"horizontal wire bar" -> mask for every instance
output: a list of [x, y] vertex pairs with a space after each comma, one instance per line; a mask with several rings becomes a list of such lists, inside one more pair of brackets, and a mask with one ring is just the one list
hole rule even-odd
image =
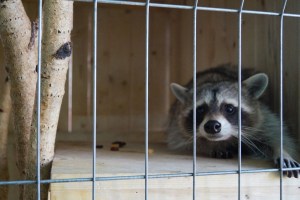
[[[93, 180], [92, 176], [91, 178], [73, 178], [57, 179], [53, 179], [41, 180], [41, 184], [57, 183], [74, 182], [88, 182], [93, 181]], [[122, 180], [143, 179], [145, 178], [145, 175], [134, 175], [130, 176], [122, 176], [100, 177], [96, 177], [95, 181], [107, 181]], [[148, 177], [150, 179], [173, 178], [184, 177], [192, 177], [194, 173], [177, 173], [173, 174], [149, 174]], [[197, 176], [220, 175], [237, 174], [238, 174], [238, 170], [228, 170], [224, 171], [219, 171], [197, 172], [196, 175]], [[19, 180], [15, 181], [4, 181], [0, 182], [0, 186], [3, 185], [10, 185], [31, 184], [35, 184], [38, 182], [35, 180]], [[257, 173], [270, 172], [277, 172], [280, 170], [276, 168], [269, 168], [267, 169], [245, 169], [241, 171], [241, 174]], [[300, 166], [296, 168], [284, 168], [283, 171], [294, 170], [300, 170]]]
[[[99, 5], [100, 4], [110, 4], [121, 5], [140, 6], [146, 6], [145, 2], [124, 1], [118, 0], [98, 0]], [[191, 10], [195, 7], [188, 5], [168, 4], [156, 3], [149, 3], [149, 7], [161, 8], [182, 9], [187, 10]], [[198, 5], [197, 10], [206, 11], [222, 12], [233, 13], [239, 13], [239, 9], [229, 8], [208, 7], [204, 6], [199, 6]], [[266, 11], [246, 10], [242, 10], [242, 14], [251, 14], [260, 15], [275, 16], [279, 16], [283, 13], [277, 12]], [[283, 16], [285, 17], [289, 17], [300, 18], [300, 14], [294, 13], [284, 13]], [[93, 0], [68, 0], [66, 1], [83, 2], [93, 2]]]
[[37, 182], [36, 180], [32, 181], [33, 180], [18, 180], [14, 181], [2, 181], [0, 182], [0, 186], [3, 185], [14, 185], [29, 184], [36, 184]]

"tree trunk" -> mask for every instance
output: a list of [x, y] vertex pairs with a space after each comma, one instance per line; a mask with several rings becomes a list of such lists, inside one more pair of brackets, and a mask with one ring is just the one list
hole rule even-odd
[[[0, 104], [0, 179], [1, 181], [5, 181], [9, 180], [8, 168], [7, 157], [7, 142], [8, 128], [10, 113], [11, 108], [10, 87], [9, 79], [7, 78], [5, 82], [4, 88], [2, 92], [1, 92], [3, 96], [2, 97]], [[8, 186], [1, 186], [0, 189], [0, 199], [6, 200], [8, 196]]]
[[[23, 6], [21, 0], [7, 0], [5, 1], [0, 1], [0, 35], [5, 52], [6, 64], [6, 68], [9, 74], [11, 83], [12, 114], [14, 122], [14, 131], [16, 135], [17, 159], [17, 165], [22, 179], [36, 180], [36, 149], [37, 145], [36, 136], [37, 131], [36, 126], [36, 114], [33, 113], [36, 88], [36, 75], [37, 55], [36, 34], [37, 28], [36, 23], [30, 23]], [[41, 150], [41, 179], [50, 179], [50, 171], [54, 155], [54, 147], [59, 116], [64, 90], [68, 65], [72, 47], [71, 46], [70, 37], [73, 24], [73, 2], [61, 0], [54, 0], [50, 1], [45, 1], [43, 6], [44, 14], [43, 29], [41, 82], [42, 86], [41, 109]], [[20, 187], [20, 199], [25, 199], [27, 200], [36, 199], [36, 185], [24, 185]], [[42, 199], [47, 199], [48, 189], [48, 185], [42, 185]]]
[[[31, 131], [31, 126], [36, 86], [36, 72], [37, 56], [36, 51], [37, 49], [34, 43], [34, 34], [32, 34], [32, 30], [31, 23], [20, 0], [7, 0], [5, 1], [0, 1], [0, 34], [2, 43], [4, 48], [6, 63], [6, 70], [8, 71], [11, 83], [12, 116], [14, 121], [14, 131], [16, 140], [17, 166], [20, 173], [21, 179], [25, 179], [27, 171], [27, 163], [26, 159], [28, 154], [28, 147]], [[24, 194], [23, 185], [20, 186], [20, 199]]]
[[[40, 145], [41, 149], [41, 161], [40, 165], [41, 169], [41, 179], [50, 179], [50, 172], [54, 155], [54, 151], [56, 134], [60, 110], [64, 93], [65, 84], [69, 61], [72, 49], [70, 40], [72, 28], [73, 28], [73, 1], [55, 0], [51, 1], [45, 1], [43, 7], [44, 13], [42, 52], [41, 88], [42, 95], [41, 98], [41, 122], [40, 126], [41, 136], [41, 141]], [[33, 179], [36, 175], [35, 167], [36, 159], [36, 136], [37, 130], [35, 125], [36, 123], [36, 114], [33, 118], [32, 134], [30, 148], [28, 156], [30, 164], [28, 178]], [[27, 191], [26, 200], [36, 199], [36, 189], [31, 187], [31, 189]], [[42, 192], [42, 199], [47, 199], [48, 191], [48, 183], [41, 186]]]

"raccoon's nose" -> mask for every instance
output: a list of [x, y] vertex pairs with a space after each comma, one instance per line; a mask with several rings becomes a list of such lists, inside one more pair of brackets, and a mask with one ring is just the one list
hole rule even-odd
[[211, 120], [207, 122], [204, 126], [205, 131], [210, 134], [212, 134], [219, 133], [221, 130], [221, 125], [218, 121], [214, 120]]

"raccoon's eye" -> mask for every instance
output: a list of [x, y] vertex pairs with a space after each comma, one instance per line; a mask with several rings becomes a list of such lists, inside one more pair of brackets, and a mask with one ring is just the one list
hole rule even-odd
[[198, 107], [197, 108], [196, 110], [197, 114], [203, 114], [206, 110], [206, 106], [203, 105]]
[[236, 108], [232, 105], [230, 104], [226, 104], [225, 107], [226, 114], [227, 113], [231, 115], [235, 113], [236, 112]]

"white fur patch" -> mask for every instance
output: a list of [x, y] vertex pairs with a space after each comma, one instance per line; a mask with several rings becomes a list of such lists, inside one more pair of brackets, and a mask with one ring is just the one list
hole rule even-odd
[[[239, 103], [238, 104], [238, 99], [234, 98], [225, 98], [221, 95], [217, 95], [217, 100], [219, 108], [220, 107], [222, 103], [229, 104], [233, 105], [234, 107], [238, 107]], [[243, 110], [248, 113], [252, 113], [252, 109], [245, 104], [244, 104], [242, 100], [242, 106], [241, 104], [242, 110]]]
[[[204, 97], [205, 98], [202, 98], [196, 102], [196, 107], [198, 107], [204, 104], [205, 104], [209, 105], [210, 103], [213, 99], [213, 97], [211, 93], [207, 93]], [[193, 105], [192, 105], [188, 107], [189, 108], [184, 111], [184, 115], [186, 116], [191, 112], [189, 111], [193, 110]]]
[[212, 93], [207, 93], [206, 96], [205, 94], [203, 99], [202, 97], [199, 101], [198, 100], [196, 104], [197, 106], [197, 107], [201, 105], [205, 104], [209, 105], [211, 101], [212, 103], [213, 99]]

